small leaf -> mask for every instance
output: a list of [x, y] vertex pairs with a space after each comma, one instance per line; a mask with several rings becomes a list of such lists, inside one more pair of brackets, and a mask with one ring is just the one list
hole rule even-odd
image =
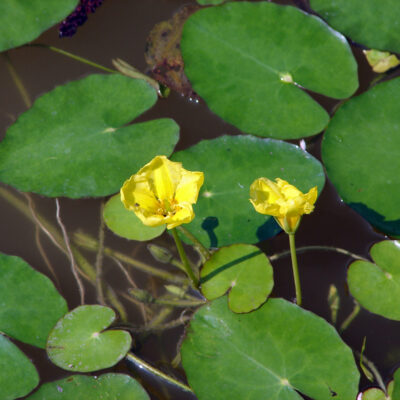
[[400, 309], [398, 306], [400, 295], [400, 243], [386, 240], [373, 245], [370, 251], [371, 256], [374, 262], [356, 261], [351, 264], [348, 271], [348, 281], [350, 292], [363, 307], [372, 312], [394, 320], [400, 320]]
[[39, 384], [39, 376], [36, 369], [29, 359], [10, 341], [0, 332], [0, 400], [13, 400], [25, 396]]
[[91, 75], [81, 80], [72, 82], [59, 87], [37, 99], [32, 108], [23, 114], [18, 119], [8, 130], [6, 136], [0, 144], [0, 180], [23, 191], [29, 191], [53, 197], [60, 196], [75, 198], [90, 196], [103, 196], [116, 193], [127, 178], [158, 154], [169, 155], [178, 139], [180, 129], [172, 119], [161, 119], [137, 123], [128, 124], [152, 106], [158, 100], [155, 90], [142, 80], [136, 80], [117, 74], [110, 75]]
[[199, 309], [191, 322], [182, 345], [182, 363], [189, 382], [199, 400], [258, 400], [263, 399], [286, 400], [299, 400], [301, 393], [314, 400], [326, 400], [334, 398], [345, 400], [352, 400], [356, 398], [358, 391], [359, 374], [351, 351], [341, 339], [333, 327], [316, 315], [282, 299], [270, 299], [257, 310], [247, 314], [235, 314], [228, 308], [226, 298], [221, 298]]
[[364, 353], [365, 349], [366, 341], [366, 337], [364, 337], [360, 354], [360, 359], [359, 364], [362, 371], [369, 381], [373, 382], [374, 380], [374, 376], [372, 372], [370, 370], [365, 364], [363, 358]]
[[249, 312], [257, 308], [264, 303], [271, 292], [273, 287], [273, 269], [266, 255], [259, 250], [256, 246], [239, 244], [220, 249], [212, 255], [210, 259], [205, 263], [201, 271], [201, 290], [204, 296], [209, 300], [213, 300], [223, 295], [229, 290], [228, 296], [230, 309], [237, 313], [242, 313]]
[[393, 235], [400, 235], [400, 175], [394, 172], [400, 170], [400, 77], [386, 82], [381, 83], [364, 93], [349, 100], [339, 108], [333, 117], [324, 135], [322, 146], [322, 156], [327, 173], [342, 199], [371, 223], [384, 232]]
[[256, 243], [275, 235], [281, 230], [272, 217], [256, 213], [249, 200], [249, 189], [252, 182], [257, 178], [263, 176], [272, 180], [279, 177], [292, 183], [302, 191], [306, 192], [314, 186], [318, 186], [318, 193], [322, 190], [325, 180], [323, 168], [319, 161], [297, 146], [285, 142], [242, 135], [243, 136], [222, 136], [216, 139], [203, 141], [185, 150], [173, 154], [172, 159], [181, 162], [188, 170], [203, 171], [205, 176], [204, 184], [201, 189], [197, 203], [193, 206], [196, 216], [193, 221], [185, 226], [193, 234], [207, 247], [220, 247], [236, 243]]
[[121, 201], [119, 193], [110, 199], [106, 204], [104, 208], [104, 213], [103, 213], [105, 222], [108, 228], [116, 234], [122, 237], [133, 240], [146, 241], [159, 236], [165, 231], [165, 225], [157, 227], [151, 227], [144, 225], [142, 221], [136, 216], [134, 212], [126, 209]]
[[41, 0], [18, 1], [12, 0], [0, 0], [0, 51], [4, 51], [27, 43], [35, 39], [43, 32], [69, 15], [78, 4], [79, 0], [46, 0], [45, 2]]
[[381, 389], [375, 388], [372, 388], [368, 389], [362, 393], [362, 400], [390, 400], [390, 398], [387, 398], [385, 394]]
[[124, 357], [129, 350], [131, 345], [131, 337], [128, 332], [119, 330], [112, 330], [104, 331], [115, 319], [115, 312], [110, 308], [98, 305], [85, 305], [74, 309], [61, 319], [50, 333], [47, 344], [47, 353], [54, 364], [64, 369], [72, 371], [88, 372], [106, 368], [113, 366]]
[[20, 258], [15, 256], [10, 256], [0, 253], [0, 330], [9, 336], [29, 344], [42, 348], [46, 348], [46, 341], [50, 331], [61, 317], [68, 311], [66, 302], [55, 288], [52, 282], [44, 275], [31, 268], [27, 263]]
[[388, 52], [383, 52], [376, 50], [363, 50], [369, 64], [372, 68], [374, 72], [379, 73], [383, 73], [390, 69], [395, 67], [400, 64], [399, 60], [395, 55]]
[[340, 299], [336, 286], [332, 284], [329, 289], [328, 298], [328, 304], [331, 311], [331, 320], [334, 325], [336, 324], [337, 319], [337, 315], [340, 305]]
[[310, 0], [311, 7], [325, 19], [333, 28], [338, 30], [348, 36], [353, 40], [370, 48], [400, 52], [400, 44], [399, 40], [400, 32], [400, 27], [398, 21], [398, 17], [400, 13], [400, 2], [397, 0], [387, 0], [383, 1], [371, 0]]
[[114, 400], [150, 400], [150, 398], [138, 382], [129, 376], [122, 374], [109, 373], [98, 376], [74, 375], [54, 382], [43, 384], [37, 392], [27, 398], [27, 400], [81, 400], [97, 400], [101, 399]]
[[351, 51], [344, 37], [315, 16], [308, 15], [294, 7], [277, 5], [271, 2], [235, 2], [199, 10], [188, 19], [183, 30], [181, 45], [185, 71], [194, 89], [206, 102], [212, 111], [244, 132], [272, 138], [291, 139], [313, 135], [325, 129], [329, 119], [327, 112], [302, 89], [306, 89], [334, 98], [348, 98], [358, 88], [357, 65]]

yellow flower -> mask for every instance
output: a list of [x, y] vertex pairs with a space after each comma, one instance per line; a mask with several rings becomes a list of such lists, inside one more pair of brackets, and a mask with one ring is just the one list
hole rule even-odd
[[290, 233], [294, 233], [298, 227], [303, 214], [308, 214], [312, 212], [314, 208], [314, 204], [317, 198], [317, 186], [310, 189], [308, 193], [304, 194], [294, 186], [279, 178], [276, 179], [276, 183], [266, 178], [261, 177], [254, 181], [250, 188], [250, 200], [257, 212], [268, 215], [274, 216], [276, 220], [285, 232]]
[[156, 157], [128, 179], [123, 185], [121, 189], [121, 200], [127, 209], [133, 211], [144, 224], [150, 226], [159, 226], [167, 223], [168, 230], [182, 224], [191, 222], [195, 215], [192, 208], [192, 204], [196, 203], [199, 191], [204, 181], [204, 174], [201, 172], [193, 172], [185, 170], [180, 162], [173, 162], [169, 160], [164, 156], [156, 156]]

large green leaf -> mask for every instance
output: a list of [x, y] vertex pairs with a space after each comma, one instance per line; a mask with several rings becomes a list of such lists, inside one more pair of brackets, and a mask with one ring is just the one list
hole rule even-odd
[[333, 30], [320, 19], [306, 14], [293, 7], [277, 5], [269, 2], [229, 2], [221, 6], [202, 9], [190, 17], [184, 27], [181, 44], [186, 73], [196, 92], [204, 98], [211, 110], [246, 133], [277, 138], [296, 138], [316, 134], [324, 129], [329, 119], [328, 114], [301, 87], [335, 98], [347, 98], [358, 88], [357, 65], [345, 38]]
[[400, 243], [386, 240], [378, 243], [372, 246], [370, 253], [374, 263], [363, 261], [356, 261], [351, 264], [348, 271], [348, 281], [350, 292], [363, 307], [372, 312], [394, 320], [400, 320], [400, 309], [399, 305], [400, 293]]
[[39, 377], [36, 369], [29, 359], [10, 341], [0, 333], [0, 400], [13, 400], [24, 396], [37, 386], [39, 382]]
[[218, 247], [235, 243], [255, 243], [273, 236], [281, 230], [272, 217], [258, 214], [249, 201], [249, 187], [254, 180], [262, 176], [272, 179], [279, 177], [288, 181], [304, 192], [315, 186], [321, 191], [325, 181], [323, 169], [319, 161], [296, 146], [284, 142], [271, 139], [263, 139], [250, 136], [223, 136], [216, 139], [203, 141], [188, 149], [174, 154], [172, 158], [183, 163], [184, 168], [191, 170], [203, 171], [205, 175], [205, 181], [194, 209], [196, 216], [194, 220], [185, 226], [207, 246]]
[[232, 311], [240, 313], [249, 312], [257, 308], [264, 303], [271, 292], [274, 284], [272, 267], [266, 255], [255, 246], [242, 244], [238, 244], [222, 248], [212, 254], [211, 258], [206, 262], [201, 270], [201, 290], [204, 296], [209, 300], [213, 300], [223, 295], [228, 291], [229, 306]]
[[42, 385], [39, 390], [27, 398], [30, 400], [76, 400], [80, 399], [89, 400], [97, 400], [101, 399], [108, 400], [149, 400], [149, 397], [139, 383], [129, 376], [121, 374], [109, 373], [98, 377], [79, 375], [70, 376], [64, 379]]
[[0, 254], [0, 330], [9, 336], [38, 347], [45, 348], [48, 335], [50, 331], [61, 317], [68, 311], [66, 302], [62, 296], [58, 293], [53, 284], [47, 277], [31, 268], [28, 264], [19, 257]]
[[140, 219], [136, 216], [134, 212], [126, 209], [121, 201], [120, 195], [118, 194], [109, 199], [104, 208], [104, 219], [108, 228], [118, 235], [128, 239], [142, 241], [146, 241], [159, 236], [164, 232], [166, 226], [164, 225], [157, 227], [151, 227], [144, 225]]
[[371, 48], [400, 52], [400, 26], [398, 22], [400, 11], [400, 1], [394, 0], [310, 0], [311, 7], [316, 11], [334, 28], [345, 34], [355, 41], [365, 45]]
[[50, 333], [47, 344], [47, 353], [54, 364], [64, 369], [73, 371], [88, 372], [110, 367], [114, 365], [124, 357], [129, 350], [131, 345], [131, 337], [128, 332], [119, 330], [112, 330], [104, 331], [115, 319], [115, 312], [110, 308], [98, 305], [85, 305], [74, 309], [61, 319]]
[[343, 200], [363, 216], [371, 223], [386, 233], [400, 235], [400, 229], [400, 168], [400, 78], [379, 84], [360, 96], [353, 98], [340, 107], [332, 119], [324, 136], [322, 147], [322, 155], [328, 176], [332, 181]]
[[16, 47], [36, 39], [41, 33], [62, 20], [72, 12], [79, 2], [78, 0], [45, 0], [0, 0], [0, 52], [11, 48]]
[[399, 368], [395, 371], [394, 376], [394, 385], [392, 394], [392, 398], [393, 400], [397, 400], [400, 399], [400, 368]]
[[198, 3], [202, 5], [217, 5], [222, 3], [227, 0], [197, 0]]
[[10, 127], [4, 140], [0, 145], [0, 181], [7, 183], [23, 191], [30, 191], [49, 196], [65, 196], [74, 198], [88, 196], [102, 196], [116, 193], [124, 181], [157, 154], [169, 155], [177, 141], [179, 129], [175, 122], [169, 119], [161, 119], [127, 125], [135, 118], [152, 106], [157, 98], [156, 91], [143, 81], [131, 79], [117, 74], [110, 75], [94, 75], [59, 87], [39, 98], [30, 110], [20, 116], [16, 123]]
[[258, 310], [248, 314], [234, 314], [228, 309], [226, 298], [221, 298], [200, 309], [195, 315], [191, 323], [181, 349], [183, 366], [189, 382], [199, 400], [244, 400], [258, 400], [262, 399], [275, 400], [300, 400], [299, 392], [315, 400], [353, 400], [357, 397], [359, 374], [350, 349], [341, 340], [334, 328], [321, 318], [297, 306], [282, 299], [270, 299]]

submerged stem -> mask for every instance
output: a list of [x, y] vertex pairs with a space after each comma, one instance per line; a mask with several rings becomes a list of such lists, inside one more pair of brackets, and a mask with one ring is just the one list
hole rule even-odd
[[25, 87], [10, 58], [7, 52], [3, 54], [4, 59], [5, 58], [8, 69], [13, 80], [19, 92], [26, 107], [29, 108], [32, 106], [32, 103], [29, 95]]
[[188, 386], [181, 382], [160, 371], [136, 356], [132, 353], [127, 353], [126, 360], [142, 369], [144, 369], [158, 377], [180, 388], [185, 391], [193, 393], [192, 389]]
[[296, 297], [296, 302], [298, 306], [301, 306], [302, 302], [301, 286], [300, 281], [296, 251], [295, 242], [295, 237], [294, 233], [289, 233], [290, 253], [291, 254], [292, 266], [293, 276], [295, 285]]
[[361, 309], [360, 305], [356, 302], [354, 307], [353, 310], [343, 322], [340, 327], [339, 330], [340, 334], [341, 333], [348, 328], [348, 327], [356, 317], [359, 313]]
[[54, 52], [58, 53], [75, 60], [85, 64], [104, 71], [106, 72], [113, 73], [117, 73], [117, 71], [103, 66], [87, 59], [76, 55], [74, 54], [59, 48], [50, 45], [42, 44], [29, 44], [29, 46], [46, 48]]
[[194, 288], [198, 288], [199, 283], [198, 279], [195, 275], [190, 264], [183, 246], [181, 239], [180, 239], [177, 231], [176, 228], [172, 228], [174, 229], [171, 229], [173, 237], [175, 241], [177, 249], [184, 267], [187, 274], [191, 281]]

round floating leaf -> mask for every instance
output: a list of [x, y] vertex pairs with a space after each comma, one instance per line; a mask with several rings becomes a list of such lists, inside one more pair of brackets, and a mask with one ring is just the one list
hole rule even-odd
[[202, 9], [190, 17], [184, 27], [181, 44], [186, 73], [196, 92], [204, 98], [211, 110], [246, 133], [277, 138], [297, 138], [318, 133], [326, 127], [329, 117], [325, 110], [312, 99], [301, 87], [335, 98], [347, 98], [358, 88], [357, 65], [345, 38], [318, 18], [304, 13], [294, 7], [277, 5], [269, 2], [229, 2], [221, 6]]
[[98, 305], [84, 305], [73, 310], [62, 318], [50, 333], [47, 344], [47, 352], [53, 363], [62, 368], [68, 370], [84, 372], [88, 372], [106, 368], [113, 366], [124, 357], [129, 350], [131, 345], [131, 337], [128, 332], [119, 330], [110, 330], [103, 332], [115, 319], [115, 312], [110, 308]]
[[392, 390], [392, 399], [395, 400], [399, 399], [400, 397], [400, 368], [399, 368], [395, 371], [394, 376], [394, 382]]
[[370, 253], [374, 263], [363, 261], [356, 261], [351, 264], [348, 271], [348, 281], [350, 292], [363, 307], [372, 312], [383, 316], [390, 319], [400, 320], [400, 310], [399, 306], [400, 290], [400, 243], [393, 241], [382, 241], [372, 246]]
[[27, 394], [37, 386], [39, 382], [39, 377], [36, 369], [29, 359], [10, 341], [5, 336], [0, 333], [0, 399], [5, 400], [13, 400], [24, 396]]
[[216, 5], [221, 4], [225, 1], [227, 0], [197, 0], [198, 3], [202, 5]]
[[0, 51], [4, 51], [21, 45], [29, 42], [37, 38], [41, 33], [62, 20], [72, 12], [79, 2], [78, 0], [65, 0], [61, 1], [57, 0], [31, 0], [27, 1], [5, 0], [0, 1]]
[[5, 138], [0, 145], [0, 180], [21, 190], [34, 192], [49, 196], [65, 196], [75, 198], [87, 196], [102, 196], [116, 193], [124, 181], [157, 154], [169, 155], [177, 141], [179, 128], [173, 120], [162, 119], [126, 125], [131, 121], [152, 106], [157, 98], [155, 91], [144, 81], [131, 79], [117, 74], [109, 75], [93, 75], [57, 88], [39, 98], [30, 110], [20, 116], [16, 123], [10, 127]]
[[216, 139], [203, 141], [188, 149], [174, 154], [172, 158], [183, 163], [184, 168], [191, 170], [203, 171], [205, 175], [205, 181], [194, 209], [196, 216], [194, 220], [186, 226], [205, 246], [218, 247], [235, 243], [255, 243], [273, 236], [281, 230], [272, 217], [259, 214], [255, 211], [249, 200], [249, 187], [254, 180], [262, 176], [272, 179], [279, 177], [286, 180], [305, 192], [315, 185], [321, 191], [325, 181], [323, 169], [319, 161], [297, 146], [271, 139], [263, 139], [250, 136], [223, 136]]
[[118, 235], [128, 239], [142, 241], [146, 241], [159, 236], [165, 231], [165, 225], [157, 227], [150, 227], [143, 224], [135, 214], [135, 213], [126, 209], [121, 201], [119, 193], [110, 199], [106, 204], [104, 208], [104, 219], [108, 228]]
[[389, 397], [386, 397], [385, 391], [384, 393], [383, 390], [376, 388], [370, 388], [363, 392], [361, 400], [391, 400], [390, 394]]
[[39, 390], [32, 395], [28, 397], [28, 400], [75, 400], [79, 399], [92, 400], [104, 399], [111, 400], [149, 400], [149, 397], [140, 384], [128, 375], [110, 373], [96, 377], [92, 376], [76, 375], [68, 377], [64, 379], [42, 385]]
[[201, 290], [204, 296], [209, 300], [213, 300], [223, 295], [229, 290], [229, 306], [231, 310], [238, 313], [249, 312], [257, 308], [264, 303], [271, 292], [273, 287], [273, 272], [271, 264], [265, 254], [260, 251], [257, 247], [250, 245], [238, 244], [223, 248], [213, 254], [209, 260], [205, 263], [201, 271]]
[[68, 311], [66, 302], [62, 296], [58, 293], [53, 284], [47, 277], [31, 268], [28, 264], [19, 257], [0, 254], [0, 330], [9, 336], [29, 344], [42, 348], [46, 348], [46, 341], [50, 331], [61, 317]]
[[315, 400], [329, 400], [333, 398], [348, 400], [357, 398], [359, 374], [350, 349], [341, 340], [334, 328], [321, 318], [297, 306], [282, 299], [271, 299], [259, 309], [249, 314], [234, 314], [229, 310], [225, 297], [199, 309], [193, 318], [182, 346], [182, 362], [189, 382], [199, 400], [225, 400], [228, 396], [230, 400], [258, 400], [267, 398], [277, 400], [291, 400], [300, 399], [299, 392]]
[[355, 41], [365, 45], [371, 48], [400, 52], [400, 26], [398, 22], [398, 17], [400, 13], [400, 4], [398, 0], [387, 0], [383, 1], [371, 0], [310, 0], [311, 7], [317, 12], [334, 28], [345, 34]]
[[400, 168], [400, 78], [377, 85], [365, 93], [348, 101], [337, 111], [325, 133], [322, 146], [322, 155], [328, 176], [332, 181], [343, 200], [379, 229], [389, 234], [400, 235], [400, 176], [398, 172]]

